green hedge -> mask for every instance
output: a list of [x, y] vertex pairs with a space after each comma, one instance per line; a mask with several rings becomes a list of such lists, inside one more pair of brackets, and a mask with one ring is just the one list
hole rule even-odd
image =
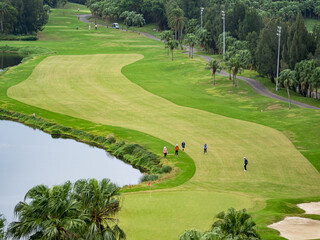
[[53, 138], [71, 138], [81, 142], [84, 142], [97, 147], [104, 149], [113, 155], [137, 168], [143, 172], [154, 174], [168, 173], [168, 169], [161, 166], [159, 157], [155, 154], [146, 150], [141, 146], [137, 144], [126, 143], [123, 141], [116, 141], [114, 136], [101, 136], [92, 134], [81, 130], [63, 126], [48, 121], [42, 118], [10, 111], [0, 108], [0, 119], [4, 119], [11, 120], [23, 123], [29, 126], [34, 127], [51, 134]]
[[38, 40], [38, 39], [37, 35], [16, 35], [4, 34], [0, 34], [0, 40], [7, 41], [34, 41]]

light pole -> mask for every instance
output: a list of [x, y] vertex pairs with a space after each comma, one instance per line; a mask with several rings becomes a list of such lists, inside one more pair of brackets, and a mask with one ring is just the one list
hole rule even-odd
[[223, 11], [221, 11], [222, 15], [223, 25], [223, 60], [225, 60], [225, 12]]
[[200, 8], [201, 12], [201, 32], [202, 30], [202, 16], [204, 9], [203, 7]]
[[281, 26], [277, 26], [277, 30], [278, 42], [278, 49], [277, 64], [277, 70], [276, 85], [276, 91], [278, 91], [278, 84], [279, 72], [279, 68], [280, 52], [280, 46], [281, 30]]

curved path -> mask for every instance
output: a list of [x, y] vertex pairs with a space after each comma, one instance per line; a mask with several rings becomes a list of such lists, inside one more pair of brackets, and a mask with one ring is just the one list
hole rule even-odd
[[[286, 102], [288, 103], [288, 99], [284, 97], [275, 94], [269, 91], [263, 84], [258, 81], [254, 79], [249, 78], [240, 76], [237, 76], [238, 79], [242, 80], [248, 84], [250, 86], [258, 93], [266, 97]], [[291, 104], [293, 104], [297, 106], [302, 108], [306, 108], [320, 110], [318, 107], [303, 103], [297, 101], [291, 100]], [[79, 20], [88, 23], [93, 23], [88, 20], [88, 18], [92, 16], [90, 15], [92, 14], [87, 14], [83, 15], [77, 15]], [[149, 38], [157, 41], [161, 41], [160, 39], [148, 33], [143, 32], [139, 32]], [[201, 55], [196, 55], [198, 54], [195, 55], [201, 57], [204, 59], [208, 62], [213, 59], [212, 57]], [[224, 71], [222, 71], [217, 75], [228, 76], [230, 75]], [[98, 25], [105, 26], [107, 25], [100, 24]]]

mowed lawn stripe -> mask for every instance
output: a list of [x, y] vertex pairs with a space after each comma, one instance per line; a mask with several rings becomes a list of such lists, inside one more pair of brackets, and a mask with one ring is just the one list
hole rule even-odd
[[[53, 56], [47, 58], [38, 65], [30, 77], [25, 81], [8, 89], [8, 96], [22, 102], [56, 112], [104, 124], [119, 126], [144, 132], [174, 144], [179, 143], [184, 139], [187, 143], [186, 151], [194, 160], [197, 168], [195, 176], [191, 181], [196, 183], [207, 182], [219, 185], [231, 186], [232, 190], [245, 192], [254, 188], [260, 188], [262, 184], [268, 183], [295, 188], [302, 187], [300, 192], [303, 196], [316, 194], [320, 181], [319, 174], [313, 166], [297, 151], [289, 140], [280, 132], [267, 127], [252, 123], [225, 117], [195, 109], [179, 106], [158, 96], [154, 95], [128, 80], [121, 73], [121, 68], [126, 65], [142, 59], [144, 55], [134, 54], [102, 54], [100, 55]], [[248, 173], [243, 173], [243, 155], [249, 159], [249, 169]], [[202, 146], [206, 142], [208, 146], [208, 154], [203, 154]], [[279, 192], [277, 196], [287, 196], [285, 192]], [[238, 189], [237, 184], [242, 182], [243, 189]], [[173, 154], [173, 150], [169, 149], [169, 153]]]

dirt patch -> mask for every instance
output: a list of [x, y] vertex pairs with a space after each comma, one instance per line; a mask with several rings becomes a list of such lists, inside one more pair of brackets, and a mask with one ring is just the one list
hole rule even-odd
[[320, 237], [320, 221], [318, 221], [310, 219], [297, 217], [286, 217], [285, 219], [279, 222], [269, 225], [268, 227], [279, 231], [281, 236], [290, 240], [300, 240], [315, 239], [319, 239]]
[[311, 203], [306, 203], [298, 204], [297, 206], [302, 209], [307, 213], [305, 214], [315, 214], [320, 215], [320, 202], [309, 202]]
[[275, 105], [271, 105], [266, 108], [266, 110], [274, 110], [285, 109], [279, 104], [273, 104]]

